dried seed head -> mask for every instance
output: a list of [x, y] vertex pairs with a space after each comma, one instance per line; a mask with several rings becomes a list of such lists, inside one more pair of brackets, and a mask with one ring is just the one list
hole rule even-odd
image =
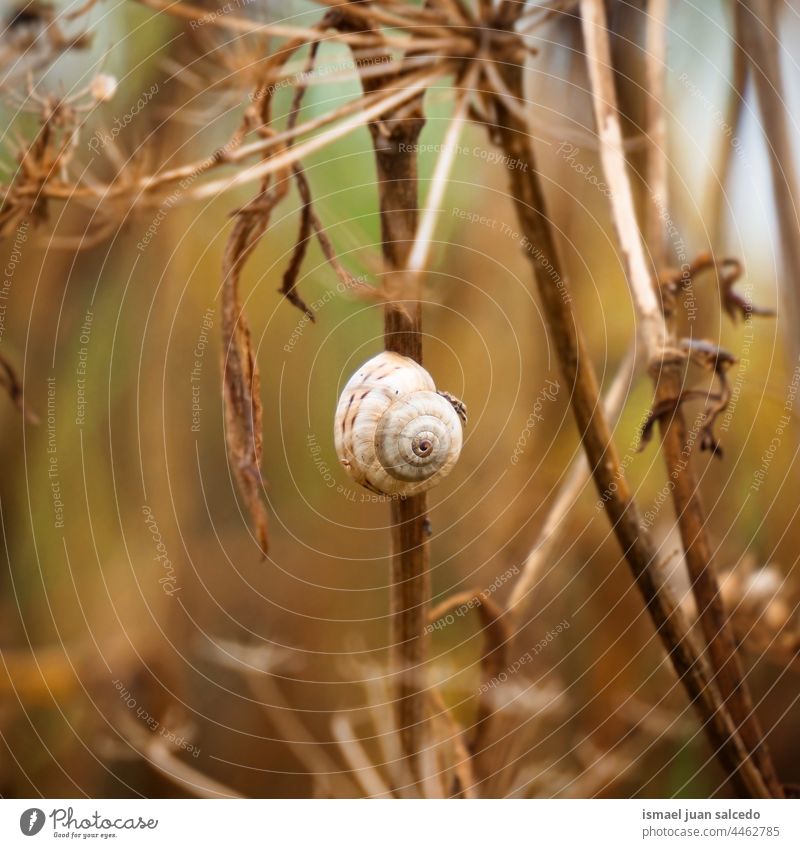
[[749, 574], [744, 582], [744, 593], [748, 602], [755, 604], [762, 605], [771, 601], [780, 593], [784, 582], [782, 577], [774, 566], [768, 565]]
[[107, 102], [111, 100], [116, 92], [118, 83], [115, 77], [109, 74], [101, 73], [94, 77], [90, 86], [91, 95], [99, 102]]

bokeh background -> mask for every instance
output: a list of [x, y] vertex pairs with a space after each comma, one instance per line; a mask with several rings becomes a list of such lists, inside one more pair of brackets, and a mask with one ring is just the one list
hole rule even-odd
[[[27, 402], [41, 420], [34, 426], [3, 398], [0, 489], [3, 570], [0, 579], [0, 794], [6, 797], [184, 795], [141, 754], [155, 728], [171, 730], [175, 757], [244, 795], [305, 796], [316, 793], [305, 748], [318, 747], [343, 771], [348, 767], [336, 742], [336, 716], [347, 715], [376, 763], [383, 757], [377, 725], [388, 643], [388, 508], [351, 484], [335, 461], [331, 431], [337, 393], [356, 366], [382, 348], [381, 307], [344, 292], [313, 244], [298, 285], [317, 316], [313, 325], [277, 293], [298, 227], [296, 196], [281, 206], [243, 277], [243, 293], [261, 368], [265, 431], [263, 468], [272, 534], [269, 558], [262, 560], [228, 468], [223, 429], [218, 308], [222, 254], [233, 211], [253, 196], [250, 186], [204, 202], [178, 198], [139, 248], [159, 209], [123, 210], [118, 227], [81, 248], [105, 220], [77, 202], [52, 207], [47, 225], [28, 229], [9, 283], [0, 349], [21, 375]], [[671, 3], [668, 94], [671, 221], [689, 259], [705, 249], [741, 259], [747, 269], [740, 288], [778, 316], [733, 325], [721, 312], [713, 275], [699, 278], [684, 334], [720, 343], [745, 361], [730, 373], [738, 394], [720, 432], [725, 458], [696, 457], [718, 567], [776, 576], [787, 615], [758, 622], [776, 633], [797, 626], [793, 592], [798, 580], [797, 408], [789, 404], [790, 425], [780, 426], [796, 367], [793, 326], [783, 292], [798, 281], [783, 278], [764, 137], [749, 86], [731, 127], [730, 4]], [[505, 169], [480, 126], [468, 127], [439, 219], [425, 292], [425, 362], [438, 384], [464, 399], [471, 413], [464, 452], [452, 476], [431, 494], [433, 598], [486, 585], [521, 566], [580, 447], [507, 192]], [[510, 757], [521, 791], [537, 795], [700, 796], [727, 791], [682, 693], [678, 690], [590, 484], [563, 520], [568, 532], [529, 594], [512, 656], [523, 655], [563, 619], [570, 626], [514, 678], [519, 736]], [[77, 156], [90, 162], [92, 132], [112, 127], [155, 84], [158, 92], [117, 135], [115, 149], [123, 158], [148, 150], [153, 162], [189, 162], [225, 143], [240, 121], [243, 77], [263, 46], [256, 40], [197, 31], [131, 2], [104, 2], [90, 12], [91, 48], [62, 57], [35, 85], [38, 93], [79, 90], [101, 69], [120, 83], [112, 100], [86, 118]], [[603, 193], [587, 175], [601, 173], [574, 21], [558, 20], [541, 30], [528, 75], [538, 158], [573, 297], [599, 375], [608, 384], [635, 338], [634, 320]], [[348, 270], [376, 284], [382, 274], [371, 140], [363, 127], [305, 161], [318, 210]], [[651, 382], [639, 373], [630, 386], [615, 436], [642, 510], [655, 509], [654, 532], [672, 572], [680, 566], [671, 505], [656, 507], [665, 479], [657, 443], [638, 453], [638, 427], [651, 402]], [[781, 777], [799, 783], [797, 671], [764, 649], [742, 653]], [[482, 642], [479, 623], [467, 615], [433, 634], [430, 672], [460, 720], [474, 716]], [[444, 85], [428, 92], [420, 164], [424, 194], [453, 105], [452, 90]], [[786, 3], [783, 59], [793, 142], [798, 112], [797, 7]], [[4, 141], [36, 131], [24, 76], [1, 110]], [[344, 73], [310, 88], [304, 115], [320, 114], [358, 93], [358, 81]], [[303, 21], [311, 6], [254, 2], [237, 14]], [[615, 48], [640, 61], [629, 41], [633, 7], [617, 3]], [[326, 44], [319, 63], [348, 65], [346, 49]], [[532, 424], [530, 416], [549, 380], [561, 386]], [[779, 427], [781, 437], [759, 488], [751, 486]], [[7, 182], [18, 165], [8, 145], [0, 161]], [[108, 149], [91, 167], [107, 179], [113, 168]], [[629, 155], [635, 168], [641, 141], [631, 127]], [[3, 240], [3, 267], [14, 252], [14, 235]], [[288, 109], [289, 90], [277, 96], [276, 115]], [[63, 528], [54, 504], [54, 483], [63, 503]], [[507, 599], [514, 578], [497, 588], [496, 599]], [[16, 8], [3, 0], [6, 24]], [[700, 370], [691, 384], [710, 385]]]

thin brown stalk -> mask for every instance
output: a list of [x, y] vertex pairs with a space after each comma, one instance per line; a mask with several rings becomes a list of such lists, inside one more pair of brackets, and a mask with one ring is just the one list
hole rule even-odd
[[475, 789], [476, 782], [473, 770], [472, 757], [463, 730], [456, 721], [445, 703], [441, 693], [435, 688], [431, 688], [430, 695], [433, 711], [433, 721], [441, 724], [446, 735], [444, 740], [452, 750], [453, 766], [453, 771], [455, 775], [454, 785], [450, 795], [455, 797], [476, 798]]
[[278, 734], [324, 793], [332, 796], [337, 782], [343, 784], [343, 795], [352, 796], [357, 794], [355, 785], [348, 774], [329, 756], [324, 745], [312, 734], [284, 696], [277, 682], [279, 676], [275, 668], [285, 659], [274, 647], [255, 648], [224, 640], [210, 644], [207, 650], [208, 658], [222, 667], [243, 675], [249, 688]]
[[666, 267], [667, 261], [663, 218], [661, 212], [667, 208], [669, 164], [667, 149], [667, 132], [666, 111], [663, 105], [666, 101], [666, 37], [669, 0], [649, 0], [647, 7], [645, 71], [647, 93], [646, 110], [648, 153], [646, 161], [646, 184], [652, 200], [647, 206], [646, 226], [644, 231], [645, 241], [650, 250], [654, 266], [659, 270]]
[[[480, 619], [482, 636], [486, 647], [481, 656], [481, 684], [489, 684], [508, 667], [508, 651], [512, 638], [512, 632], [505, 610], [496, 604], [485, 590], [467, 590], [449, 597], [430, 611], [429, 618], [432, 623], [440, 619], [454, 609], [475, 609]], [[488, 690], [479, 698], [477, 713], [469, 746], [475, 761], [476, 770], [487, 778], [494, 772], [483, 761], [492, 737], [492, 720], [496, 714], [492, 705], [492, 699]]]
[[[536, 540], [524, 563], [519, 579], [515, 583], [507, 605], [515, 626], [521, 626], [521, 617], [530, 593], [537, 581], [543, 564], [551, 558], [570, 526], [567, 516], [572, 509], [590, 477], [590, 470], [583, 454], [577, 456], [567, 474], [560, 490], [547, 515]], [[630, 386], [636, 371], [636, 348], [631, 348], [619, 368], [604, 399], [604, 412], [610, 424], [615, 424], [621, 415]]]
[[[691, 643], [685, 618], [658, 576], [656, 565], [656, 551], [651, 540], [641, 527], [641, 520], [603, 412], [596, 375], [573, 310], [547, 211], [540, 180], [530, 144], [530, 127], [519, 119], [498, 100], [496, 106], [498, 117], [496, 136], [509, 162], [523, 162], [526, 168], [509, 168], [510, 189], [522, 231], [538, 252], [529, 256], [543, 309], [570, 398], [580, 437], [599, 493], [616, 536], [669, 658], [699, 715], [712, 747], [731, 779], [742, 794], [769, 797], [761, 775], [745, 751], [730, 719], [710, 681], [708, 668]], [[524, 101], [521, 68], [509, 63], [501, 69], [507, 86], [520, 103]]]
[[800, 190], [795, 163], [795, 151], [791, 141], [787, 117], [790, 107], [783, 84], [780, 64], [781, 48], [778, 32], [777, 4], [768, 0], [741, 0], [735, 3], [735, 39], [747, 56], [750, 72], [757, 94], [758, 107], [770, 165], [773, 194], [776, 207], [785, 281], [782, 292], [789, 309], [789, 319], [785, 325], [791, 329], [785, 335], [789, 342], [792, 363], [800, 357], [800, 336], [796, 331], [800, 317], [800, 216], [798, 200]]
[[[298, 279], [315, 226], [312, 197], [310, 187], [300, 164], [296, 163], [292, 169], [301, 199], [300, 225], [297, 240], [289, 264], [284, 273], [280, 293], [313, 322], [316, 317], [297, 290]], [[287, 130], [296, 126], [307, 88], [306, 77], [314, 68], [319, 48], [319, 41], [314, 41], [310, 46], [303, 72], [303, 81], [295, 89], [287, 123]]]
[[[369, 128], [375, 155], [380, 213], [382, 252], [386, 273], [384, 289], [391, 296], [384, 306], [384, 340], [386, 349], [422, 362], [421, 304], [418, 275], [407, 275], [408, 264], [418, 225], [418, 192], [417, 143], [424, 124], [422, 101], [425, 84], [414, 91], [402, 90], [412, 96], [392, 104], [370, 116]], [[390, 612], [391, 618], [391, 665], [395, 683], [393, 687], [396, 721], [403, 749], [415, 778], [422, 781], [425, 771], [421, 758], [427, 743], [427, 714], [425, 668], [428, 653], [427, 612], [430, 596], [427, 495], [423, 493], [391, 500], [392, 547]], [[368, 93], [396, 85], [396, 77], [362, 79], [363, 90]], [[356, 25], [343, 13], [337, 25], [340, 30], [349, 31]], [[354, 54], [357, 66], [362, 66], [357, 50]], [[397, 110], [404, 105], [406, 109], [399, 115]]]
[[741, 46], [734, 38], [731, 44], [731, 73], [730, 90], [727, 96], [723, 114], [723, 120], [726, 131], [718, 135], [717, 145], [711, 170], [711, 184], [705, 204], [708, 212], [702, 217], [709, 222], [709, 245], [713, 254], [723, 251], [722, 240], [729, 203], [728, 195], [729, 181], [735, 148], [741, 128], [747, 73], [747, 61]]
[[[121, 173], [118, 179], [108, 184], [86, 180], [76, 185], [58, 180], [53, 171], [43, 185], [39, 180], [18, 182], [6, 188], [6, 204], [29, 204], [47, 199], [81, 201], [86, 200], [104, 203], [133, 198], [139, 206], [156, 206], [168, 202], [173, 205], [219, 194], [282, 171], [300, 161], [306, 156], [347, 135], [383, 113], [414, 99], [423, 90], [447, 73], [448, 65], [440, 65], [435, 68], [409, 74], [388, 94], [377, 91], [350, 102], [332, 112], [246, 145], [236, 136], [222, 148], [201, 160], [133, 179]], [[239, 171], [233, 175], [193, 186], [195, 179], [221, 166], [239, 163], [254, 155], [261, 155], [262, 161]], [[297, 137], [327, 126], [326, 131], [290, 148], [287, 144]], [[179, 182], [179, 188], [166, 198], [162, 192]], [[335, 126], [329, 126], [344, 117], [350, 119]]]
[[467, 119], [469, 94], [477, 75], [474, 68], [464, 78], [461, 92], [458, 97], [453, 115], [442, 143], [442, 151], [436, 163], [409, 257], [407, 267], [409, 274], [422, 274], [427, 268], [431, 244], [434, 234], [436, 224], [441, 212], [441, 205], [447, 186], [457, 150], [459, 141]]
[[[471, 48], [471, 43], [452, 34], [428, 38], [419, 33], [414, 37], [399, 36], [375, 31], [357, 30], [352, 32], [333, 32], [326, 34], [324, 40], [344, 43], [354, 47], [370, 47], [381, 46], [405, 51], [418, 49], [429, 50], [441, 49], [451, 55]], [[271, 35], [279, 38], [313, 40], [319, 37], [319, 30], [314, 28], [260, 22], [230, 14], [216, 16], [210, 23], [217, 27], [243, 34]], [[174, 0], [136, 0], [141, 4], [157, 12], [167, 14], [189, 21], [208, 22], [209, 10]]]
[[119, 722], [120, 731], [145, 762], [177, 787], [196, 797], [205, 799], [226, 798], [243, 798], [241, 794], [190, 766], [175, 755], [167, 746], [161, 737], [144, 728], [144, 726], [128, 716], [122, 716]]
[[416, 80], [404, 82], [403, 86], [377, 101], [347, 120], [308, 140], [272, 157], [265, 161], [241, 170], [234, 175], [204, 184], [192, 193], [192, 197], [196, 199], [213, 196], [238, 187], [274, 173], [289, 166], [350, 133], [356, 129], [412, 100], [447, 72], [447, 66], [440, 66], [439, 68], [423, 73]]
[[332, 730], [342, 755], [349, 767], [352, 778], [356, 780], [367, 798], [393, 798], [393, 793], [385, 782], [356, 737], [348, 717], [340, 714], [333, 717], [331, 724]]
[[[387, 302], [385, 324], [386, 348], [421, 361], [421, 302], [422, 276], [427, 266], [431, 242], [461, 133], [466, 122], [469, 89], [477, 74], [473, 70], [468, 74], [443, 143], [443, 150], [436, 164], [422, 214], [417, 214], [416, 154], [409, 155], [422, 128], [421, 112], [406, 119], [395, 119], [391, 130], [385, 121], [373, 129], [380, 185], [384, 256], [389, 271], [386, 286], [390, 294], [401, 293], [400, 302]], [[408, 719], [419, 721], [420, 710], [425, 710], [425, 683], [418, 680], [427, 654], [426, 610], [430, 595], [426, 530], [426, 501], [423, 495], [392, 502], [395, 577], [402, 581], [401, 594], [405, 596], [395, 614], [396, 634], [404, 639], [413, 633], [408, 655], [399, 658], [400, 668], [411, 668], [410, 685], [407, 694], [401, 693]], [[418, 746], [425, 743], [423, 737], [408, 741]], [[420, 610], [409, 611], [407, 603], [417, 603]], [[399, 198], [391, 197], [399, 189], [406, 195]], [[393, 152], [387, 156], [387, 137]], [[412, 141], [398, 141], [407, 135]]]
[[[680, 403], [671, 402], [682, 396], [682, 364], [678, 358], [664, 359], [666, 348], [675, 348], [677, 341], [662, 312], [645, 255], [624, 153], [605, 9], [601, 0], [581, 0], [583, 33], [604, 175], [611, 192], [611, 208], [622, 251], [623, 262], [647, 348], [656, 394], [654, 408], [670, 409], [659, 417], [663, 456], [670, 481], [673, 501], [693, 591], [719, 690], [741, 735], [745, 748], [751, 753], [771, 794], [781, 797], [782, 792], [759, 725], [737, 655], [735, 641], [719, 591], [706, 525], [706, 518], [691, 457], [687, 427]], [[663, 95], [664, 47], [654, 45], [665, 38], [665, 5], [659, 0], [649, 22], [648, 45], [656, 48], [649, 56], [648, 81], [656, 81], [656, 90], [650, 93], [648, 114], [651, 118], [648, 175], [654, 179], [647, 230], [656, 240], [651, 246], [654, 260], [666, 267], [666, 245], [662, 221], [667, 195], [666, 128], [660, 99]]]

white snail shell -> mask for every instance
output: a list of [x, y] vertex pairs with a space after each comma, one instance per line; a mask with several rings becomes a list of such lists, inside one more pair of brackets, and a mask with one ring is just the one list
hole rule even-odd
[[370, 359], [355, 373], [344, 387], [336, 409], [334, 438], [338, 458], [350, 476], [361, 485], [380, 494], [407, 496], [423, 492], [440, 482], [453, 468], [460, 454], [463, 440], [462, 421], [466, 422], [466, 410], [461, 402], [444, 393], [439, 393], [429, 373], [412, 359], [393, 352], [383, 352]]

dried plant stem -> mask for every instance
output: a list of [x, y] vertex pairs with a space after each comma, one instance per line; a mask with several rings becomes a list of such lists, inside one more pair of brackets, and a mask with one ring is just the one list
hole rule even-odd
[[730, 204], [727, 194], [734, 152], [734, 143], [741, 130], [747, 72], [747, 60], [740, 43], [734, 38], [731, 43], [732, 59], [731, 80], [723, 117], [724, 125], [731, 130], [718, 134], [717, 147], [711, 169], [711, 184], [705, 204], [708, 211], [703, 217], [709, 222], [709, 244], [712, 254], [717, 255], [723, 253], [722, 239], [725, 232], [725, 222]]
[[389, 110], [396, 109], [412, 100], [439, 78], [447, 71], [446, 66], [440, 66], [434, 70], [422, 73], [412, 81], [408, 80], [385, 98], [373, 103], [350, 118], [321, 134], [277, 154], [266, 161], [248, 167], [227, 178], [222, 178], [202, 185], [191, 194], [194, 199], [210, 197], [280, 171], [343, 137]]
[[429, 569], [429, 555], [426, 530], [427, 514], [427, 497], [423, 494], [395, 501], [391, 506], [392, 537], [391, 598], [391, 643], [393, 672], [398, 676], [394, 692], [396, 716], [404, 751], [416, 776], [415, 760], [425, 744], [425, 699], [424, 664], [427, 658], [427, 640], [425, 632], [425, 613], [430, 594]]
[[128, 716], [122, 716], [118, 723], [124, 737], [146, 762], [165, 778], [181, 789], [196, 797], [205, 799], [222, 798], [243, 798], [241, 794], [190, 766], [174, 754], [157, 734], [150, 732], [140, 723]]
[[393, 797], [392, 791], [386, 784], [366, 753], [357, 738], [348, 717], [344, 715], [335, 715], [332, 720], [331, 725], [333, 733], [342, 755], [349, 767], [351, 776], [356, 780], [363, 791], [364, 796], [368, 798], [388, 798]]
[[[376, 31], [371, 32], [363, 28], [354, 32], [333, 32], [326, 35], [326, 40], [345, 43], [354, 46], [381, 46], [404, 50], [422, 49], [429, 50], [440, 49], [453, 55], [460, 50], [470, 49], [473, 45], [454, 34], [443, 34], [439, 29], [437, 38], [425, 37], [425, 30], [417, 31], [417, 38], [392, 35]], [[310, 41], [319, 37], [319, 31], [314, 28], [271, 23], [264, 23], [231, 14], [222, 14], [213, 19], [214, 26], [242, 34], [254, 34], [292, 39], [306, 39]], [[168, 14], [185, 20], [202, 22], [208, 19], [209, 12], [206, 8], [172, 0], [137, 0], [140, 4], [160, 13]], [[407, 28], [414, 24], [403, 24]]]
[[422, 212], [408, 260], [407, 269], [410, 274], [422, 274], [427, 268], [430, 250], [436, 223], [441, 212], [441, 205], [446, 189], [461, 135], [467, 119], [469, 92], [477, 77], [473, 68], [464, 79], [461, 93], [458, 98], [452, 119], [449, 125], [442, 144], [442, 151], [436, 163]]
[[[432, 609], [429, 614], [430, 621], [434, 622], [444, 617], [453, 609], [475, 609], [479, 617], [485, 647], [481, 657], [481, 683], [489, 683], [508, 667], [508, 651], [513, 635], [504, 609], [497, 605], [486, 591], [471, 589], [452, 595]], [[474, 769], [486, 779], [490, 779], [495, 769], [487, 768], [486, 753], [491, 743], [493, 718], [496, 714], [492, 705], [492, 699], [486, 692], [478, 700], [478, 709], [469, 744], [469, 748], [474, 759]]]
[[647, 7], [646, 31], [645, 70], [647, 92], [646, 110], [648, 154], [646, 164], [646, 184], [653, 202], [647, 204], [648, 214], [646, 219], [645, 242], [650, 248], [654, 266], [660, 270], [666, 266], [664, 227], [661, 211], [667, 208], [669, 164], [667, 149], [667, 133], [665, 103], [666, 95], [665, 72], [667, 21], [669, 0], [649, 0]]
[[[566, 518], [590, 477], [590, 471], [584, 456], [580, 454], [574, 460], [552, 505], [536, 540], [524, 563], [520, 576], [515, 584], [507, 605], [515, 628], [521, 625], [521, 617], [530, 593], [538, 578], [543, 564], [550, 559], [570, 525]], [[610, 423], [615, 423], [619, 418], [624, 407], [625, 400], [636, 370], [636, 349], [632, 347], [621, 364], [605, 397], [604, 408], [606, 417]]]
[[[786, 327], [796, 328], [800, 319], [800, 240], [797, 235], [800, 224], [800, 211], [798, 207], [799, 187], [792, 144], [787, 123], [787, 114], [790, 109], [783, 86], [780, 65], [780, 45], [777, 33], [776, 4], [767, 0], [743, 0], [734, 4], [735, 16], [735, 39], [746, 54], [757, 94], [758, 106], [769, 159], [785, 273], [786, 284], [783, 293], [790, 312]], [[793, 363], [800, 357], [800, 342], [796, 331], [787, 332]]]
[[[77, 185], [54, 181], [56, 174], [43, 185], [13, 187], [20, 199], [93, 200], [99, 203], [109, 203], [117, 199], [134, 198], [139, 205], [143, 205], [140, 195], [150, 200], [150, 205], [157, 205], [168, 200], [172, 204], [210, 197], [286, 170], [310, 154], [347, 135], [385, 112], [401, 106], [414, 98], [448, 72], [449, 66], [444, 62], [435, 67], [404, 76], [401, 83], [387, 89], [387, 93], [378, 93], [346, 103], [338, 109], [290, 129], [275, 133], [246, 145], [229, 142], [225, 153], [220, 151], [197, 162], [162, 171], [130, 181], [120, 179], [109, 184], [94, 181]], [[192, 186], [194, 179], [222, 165], [235, 164], [257, 154], [262, 156], [262, 161], [242, 169], [230, 176]], [[299, 136], [327, 126], [326, 131], [293, 146], [285, 144]], [[160, 192], [181, 181], [190, 185], [166, 198]], [[328, 126], [344, 117], [349, 119], [333, 126]], [[274, 156], [264, 155], [274, 150]]]
[[[402, 89], [404, 100], [390, 103], [387, 97], [383, 111], [369, 115], [369, 128], [373, 144], [376, 165], [383, 260], [385, 269], [384, 290], [388, 296], [384, 308], [384, 340], [386, 349], [422, 362], [421, 304], [418, 275], [408, 275], [407, 268], [418, 225], [418, 190], [417, 145], [424, 123], [421, 86], [414, 90]], [[427, 495], [422, 494], [392, 499], [390, 507], [392, 551], [390, 582], [391, 654], [395, 719], [402, 747], [415, 780], [422, 781], [424, 773], [422, 755], [427, 744], [427, 702], [425, 672], [428, 643], [426, 628], [430, 591], [427, 504]], [[396, 86], [397, 76], [363, 77], [362, 84], [365, 94]], [[357, 26], [343, 11], [336, 27], [346, 32]], [[361, 67], [357, 50], [354, 54], [357, 66]]]
[[[388, 274], [385, 288], [390, 295], [400, 293], [400, 301], [388, 300], [385, 309], [385, 347], [422, 362], [421, 305], [422, 275], [426, 267], [437, 216], [461, 132], [466, 121], [468, 85], [465, 85], [446, 136], [442, 154], [437, 163], [421, 218], [417, 215], [418, 191], [416, 144], [424, 123], [420, 103], [411, 114], [395, 119], [384, 118], [371, 126], [377, 165], [380, 200], [383, 254]], [[393, 500], [391, 509], [393, 529], [392, 604], [392, 644], [396, 654], [394, 664], [400, 675], [398, 694], [398, 724], [406, 753], [414, 760], [425, 745], [426, 695], [423, 668], [427, 655], [427, 608], [430, 600], [429, 565], [426, 494]]]
[[[782, 792], [759, 725], [737, 655], [735, 641], [719, 591], [706, 528], [706, 518], [693, 465], [688, 431], [680, 405], [674, 404], [671, 413], [660, 418], [662, 449], [687, 565], [703, 631], [720, 693], [741, 735], [745, 748], [750, 752], [771, 794], [781, 797]], [[642, 329], [655, 386], [657, 406], [679, 396], [683, 388], [682, 363], [666, 364], [662, 358], [666, 349], [676, 345], [658, 302], [642, 244], [624, 153], [605, 10], [601, 0], [581, 0], [582, 25], [603, 169], [611, 194], [611, 209], [620, 241], [626, 274]], [[666, 248], [660, 214], [667, 197], [666, 139], [663, 115], [656, 117], [655, 101], [664, 85], [659, 82], [647, 104], [653, 123], [648, 134], [650, 142], [648, 174], [655, 177], [647, 231], [656, 239], [652, 246], [654, 259], [666, 267]], [[663, 74], [663, 47], [649, 56], [648, 80], [659, 80]], [[664, 9], [650, 20], [649, 46], [664, 38]]]
[[610, 200], [615, 230], [619, 240], [628, 283], [636, 311], [639, 336], [646, 351], [649, 367], [659, 366], [667, 345], [668, 332], [659, 300], [652, 282], [652, 276], [642, 245], [625, 154], [621, 127], [618, 115], [610, 48], [604, 9], [597, 0], [581, 0], [581, 15], [586, 57], [592, 91], [592, 98], [597, 126], [601, 163], [610, 188]]
[[[571, 305], [547, 212], [541, 185], [530, 144], [530, 128], [500, 101], [495, 100], [498, 118], [496, 136], [509, 162], [523, 162], [526, 168], [509, 168], [510, 188], [522, 230], [537, 252], [530, 257], [543, 309], [570, 397], [581, 440], [599, 493], [605, 504], [609, 519], [667, 653], [701, 719], [714, 751], [739, 792], [758, 797], [770, 797], [761, 775], [748, 756], [716, 691], [710, 682], [708, 668], [691, 643], [685, 618], [657, 574], [655, 547], [644, 531], [603, 411], [595, 372]], [[522, 68], [509, 64], [502, 67], [505, 84], [521, 104], [523, 100]]]
[[[397, 722], [405, 754], [411, 759], [412, 771], [419, 777], [416, 759], [425, 744], [426, 707], [425, 703], [424, 664], [427, 658], [426, 611], [430, 595], [427, 531], [427, 496], [423, 494], [392, 500], [391, 636], [393, 672], [398, 675], [394, 694]], [[416, 230], [417, 216], [417, 155], [407, 150], [414, 149], [423, 125], [421, 115], [394, 122], [389, 137], [382, 136], [383, 123], [372, 127], [378, 176], [383, 253], [388, 272], [387, 286], [391, 285], [391, 276], [405, 267]], [[385, 308], [384, 328], [386, 349], [422, 361], [421, 302], [409, 291], [410, 301], [405, 303], [388, 302]]]

